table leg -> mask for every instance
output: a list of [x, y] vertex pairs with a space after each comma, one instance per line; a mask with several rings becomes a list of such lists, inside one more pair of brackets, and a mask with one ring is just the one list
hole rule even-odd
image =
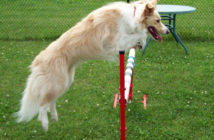
[[177, 43], [179, 43], [179, 42], [176, 36], [174, 31], [171, 29], [170, 30], [170, 31]]
[[183, 42], [182, 42], [180, 38], [177, 34], [176, 32], [171, 32], [173, 36], [176, 40], [178, 42], [181, 44], [185, 51], [185, 54], [188, 54], [188, 51], [186, 47]]
[[144, 55], [145, 52], [147, 47], [148, 47], [149, 42], [151, 41], [151, 37], [150, 36], [146, 42], [146, 45], [144, 47], [142, 51], [142, 55]]
[[180, 38], [177, 34], [176, 31], [176, 26], [175, 28], [176, 24], [176, 14], [173, 14], [173, 19], [172, 17], [173, 23], [173, 27], [174, 28], [170, 29], [170, 31], [175, 39], [177, 43], [180, 43], [184, 49], [185, 50], [185, 54], [188, 54], [188, 51], [186, 47]]

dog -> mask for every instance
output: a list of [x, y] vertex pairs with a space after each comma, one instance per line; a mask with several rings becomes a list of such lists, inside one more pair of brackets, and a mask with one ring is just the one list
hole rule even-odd
[[39, 114], [38, 119], [41, 123], [44, 131], [48, 131], [48, 120], [47, 111], [50, 109], [52, 120], [57, 121], [58, 119], [56, 108], [56, 101], [58, 97], [68, 89], [74, 80], [75, 67], [82, 61], [94, 59], [104, 59], [111, 60], [115, 58], [120, 50], [126, 50], [139, 43], [144, 46], [147, 36], [147, 32], [151, 35], [153, 39], [161, 41], [162, 37], [158, 33], [168, 34], [169, 30], [165, 25], [161, 23], [161, 18], [155, 8], [158, 0], [145, 1], [141, 0], [133, 3], [117, 2], [111, 3], [100, 8], [92, 12], [73, 27], [61, 35], [58, 39], [54, 41], [44, 50], [37, 55], [30, 66], [31, 72], [28, 78], [21, 102], [20, 110], [16, 112], [17, 122], [26, 122], [31, 120], [35, 115]]

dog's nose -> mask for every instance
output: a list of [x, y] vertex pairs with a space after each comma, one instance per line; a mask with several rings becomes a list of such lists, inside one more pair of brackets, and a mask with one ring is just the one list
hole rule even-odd
[[168, 30], [166, 30], [165, 34], [167, 34], [171, 31]]

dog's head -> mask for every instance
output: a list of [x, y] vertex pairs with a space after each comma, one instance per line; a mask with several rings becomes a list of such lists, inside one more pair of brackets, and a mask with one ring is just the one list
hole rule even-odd
[[156, 9], [156, 5], [158, 1], [159, 0], [152, 0], [148, 2], [146, 2], [144, 3], [145, 7], [142, 13], [140, 18], [140, 22], [142, 26], [142, 28], [146, 28], [148, 32], [152, 37], [153, 39], [158, 40], [159, 40], [160, 43], [162, 39], [162, 37], [158, 34], [160, 33], [164, 34], [168, 34], [169, 33], [169, 29], [161, 22], [161, 18], [159, 14]]

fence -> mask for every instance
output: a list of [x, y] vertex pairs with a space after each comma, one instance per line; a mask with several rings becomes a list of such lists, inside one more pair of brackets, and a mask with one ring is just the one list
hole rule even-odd
[[[51, 40], [55, 39], [79, 21], [90, 12], [95, 9], [107, 3], [115, 1], [116, 0], [26, 0], [28, 1], [20, 0], [1, 0], [0, 3], [0, 40]], [[188, 14], [181, 14], [177, 16], [177, 33], [182, 35], [182, 39], [193, 40], [208, 41], [214, 39], [214, 23], [213, 25], [214, 17], [214, 7], [213, 9], [214, 1], [212, 0], [160, 0], [159, 4], [172, 4], [187, 5], [195, 7], [197, 9], [196, 12]]]

